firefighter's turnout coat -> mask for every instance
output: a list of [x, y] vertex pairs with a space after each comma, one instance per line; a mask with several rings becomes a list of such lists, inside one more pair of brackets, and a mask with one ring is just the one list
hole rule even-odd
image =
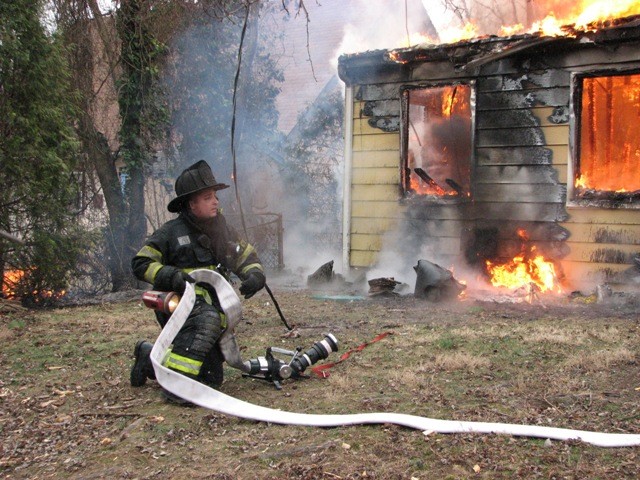
[[183, 211], [178, 218], [171, 220], [163, 225], [151, 235], [132, 261], [133, 272], [138, 279], [146, 281], [158, 289], [165, 286], [163, 282], [162, 267], [168, 266], [176, 267], [188, 273], [196, 269], [205, 268], [216, 270], [228, 278], [228, 272], [234, 272], [241, 280], [246, 278], [250, 272], [256, 270], [263, 273], [263, 268], [255, 250], [252, 246], [240, 238], [234, 229], [228, 225], [223, 215], [219, 214], [209, 222], [199, 222], [188, 213]]
[[[152, 234], [132, 261], [132, 268], [136, 277], [153, 285], [154, 290], [171, 291], [171, 279], [178, 269], [188, 273], [196, 269], [206, 268], [217, 271], [228, 279], [229, 272], [234, 272], [242, 281], [253, 271], [263, 272], [263, 268], [255, 250], [250, 244], [240, 239], [236, 231], [228, 225], [222, 213], [206, 221], [199, 220], [184, 209], [176, 219], [170, 220]], [[204, 285], [197, 284], [195, 288], [196, 294], [196, 303], [187, 322], [174, 341], [173, 349], [167, 359], [169, 367], [195, 377], [199, 375], [203, 363], [225, 327], [225, 320], [217, 301], [216, 292]], [[158, 319], [163, 326], [162, 318]]]

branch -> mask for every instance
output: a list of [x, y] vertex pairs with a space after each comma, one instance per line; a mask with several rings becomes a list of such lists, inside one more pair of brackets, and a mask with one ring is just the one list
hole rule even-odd
[[313, 77], [316, 82], [318, 81], [316, 77], [313, 62], [311, 58], [310, 47], [310, 34], [309, 29], [310, 19], [308, 11], [304, 3], [304, 0], [300, 0], [298, 10], [296, 13], [296, 17], [300, 13], [301, 9], [304, 12], [306, 21], [306, 45], [308, 57], [310, 64], [312, 72]]
[[21, 245], [25, 245], [24, 241], [5, 231], [4, 230], [0, 230], [0, 237], [12, 242], [17, 243]]

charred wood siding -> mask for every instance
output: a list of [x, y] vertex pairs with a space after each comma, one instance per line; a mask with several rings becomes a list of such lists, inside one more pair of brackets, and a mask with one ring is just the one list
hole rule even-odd
[[[469, 238], [464, 238], [474, 227], [488, 228], [511, 220], [534, 229], [535, 223], [558, 222], [567, 218], [565, 207], [566, 187], [554, 166], [554, 147], [562, 157], [562, 163], [566, 164], [568, 133], [569, 74], [560, 72], [537, 72], [527, 75], [520, 73], [513, 75], [514, 68], [507, 68], [507, 74], [481, 77], [477, 82], [476, 141], [473, 186], [473, 204], [451, 204], [431, 202], [424, 200], [406, 201], [406, 212], [398, 228], [403, 240], [432, 245], [437, 254], [460, 256]], [[373, 135], [377, 131], [398, 131], [400, 118], [400, 84], [360, 85], [355, 97], [359, 100], [355, 110], [359, 115], [355, 121], [354, 132]], [[500, 248], [505, 252], [510, 252], [512, 248]], [[549, 246], [548, 251], [560, 251]]]
[[[468, 257], [474, 231], [495, 231], [505, 257], [517, 253], [519, 245], [515, 228], [525, 228], [543, 252], [561, 261], [568, 279], [578, 285], [582, 279], [627, 269], [633, 256], [640, 251], [640, 210], [621, 210], [592, 207], [566, 207], [567, 183], [574, 180], [569, 178], [571, 73], [634, 68], [640, 70], [640, 44], [634, 36], [634, 42], [606, 46], [581, 44], [569, 49], [566, 42], [556, 49], [537, 50], [488, 63], [472, 71], [456, 68], [445, 59], [385, 67], [363, 62], [361, 70], [352, 70], [351, 84], [355, 84], [353, 169], [352, 266], [369, 266], [375, 262], [385, 233], [394, 230], [403, 235], [413, 231], [416, 239], [448, 254]], [[474, 157], [472, 167], [472, 203], [430, 203], [421, 199], [409, 201], [400, 197], [400, 91], [403, 86], [475, 80], [476, 95]]]
[[[569, 138], [568, 115], [562, 113], [568, 111], [570, 74], [563, 72], [523, 72], [502, 74], [498, 71], [477, 79], [476, 136], [476, 162], [473, 195], [476, 206], [474, 228], [464, 241], [466, 261], [471, 263], [482, 259], [484, 253], [478, 251], [478, 232], [496, 231], [496, 253], [499, 260], [507, 261], [519, 253], [523, 246], [515, 230], [524, 228], [543, 254], [557, 260], [564, 258], [570, 252], [564, 243], [569, 234], [556, 224], [569, 217], [566, 211], [566, 186], [558, 176], [557, 163], [566, 163], [566, 155]], [[555, 152], [565, 153], [564, 158], [557, 158]]]

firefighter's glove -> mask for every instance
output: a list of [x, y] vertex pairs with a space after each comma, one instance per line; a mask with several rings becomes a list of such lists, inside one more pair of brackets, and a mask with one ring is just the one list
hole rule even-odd
[[249, 274], [242, 283], [239, 289], [241, 294], [242, 294], [246, 300], [250, 298], [265, 286], [266, 280], [265, 275], [258, 271], [254, 271]]
[[195, 283], [195, 279], [185, 272], [178, 269], [173, 275], [171, 279], [171, 286], [173, 291], [181, 295], [184, 294], [186, 287], [187, 282], [191, 283]]

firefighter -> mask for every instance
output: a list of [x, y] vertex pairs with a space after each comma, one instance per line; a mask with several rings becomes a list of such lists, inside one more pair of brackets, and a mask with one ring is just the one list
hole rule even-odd
[[[188, 273], [196, 269], [207, 268], [215, 270], [227, 278], [230, 271], [242, 280], [239, 290], [248, 299], [265, 286], [265, 274], [255, 249], [240, 238], [218, 210], [217, 192], [230, 186], [217, 182], [207, 162], [200, 160], [183, 171], [175, 181], [176, 198], [170, 201], [167, 208], [171, 213], [179, 213], [178, 217], [165, 223], [148, 238], [145, 244], [132, 260], [132, 269], [136, 277], [153, 285], [154, 290], [184, 293], [187, 282], [194, 282]], [[221, 385], [223, 378], [222, 367], [223, 357], [217, 342], [225, 327], [225, 320], [214, 289], [207, 284], [195, 284], [196, 299], [193, 309], [184, 325], [175, 338], [172, 348], [165, 361], [165, 366], [215, 388]], [[135, 387], [145, 385], [147, 378], [155, 378], [150, 358], [152, 343], [139, 340], [134, 349], [135, 362], [130, 376], [131, 385]], [[169, 401], [181, 404], [188, 403], [163, 388], [163, 396]], [[168, 319], [165, 314], [156, 312], [157, 320], [163, 328]]]

